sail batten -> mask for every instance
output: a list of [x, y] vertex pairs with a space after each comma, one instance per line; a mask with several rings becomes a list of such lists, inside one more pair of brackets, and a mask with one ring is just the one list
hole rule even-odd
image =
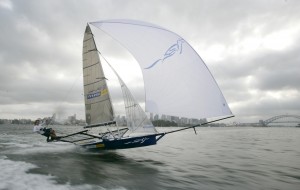
[[95, 64], [84, 67], [82, 68], [84, 69], [94, 66], [100, 63], [101, 62], [99, 62], [95, 63]]
[[84, 86], [92, 85], [96, 83], [101, 82], [103, 80], [98, 80], [100, 81], [92, 82], [93, 83], [84, 84]]
[[109, 99], [105, 99], [103, 100], [91, 103], [87, 103], [86, 105], [90, 105], [100, 103], [106, 101], [110, 100]]

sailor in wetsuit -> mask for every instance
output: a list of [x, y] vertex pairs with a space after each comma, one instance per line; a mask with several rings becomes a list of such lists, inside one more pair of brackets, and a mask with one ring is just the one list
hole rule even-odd
[[[51, 128], [47, 128], [42, 126], [47, 122], [45, 122], [41, 123], [39, 119], [34, 122], [34, 124], [33, 131], [42, 135], [46, 136], [47, 138], [47, 142], [51, 141], [55, 139], [57, 139], [57, 137], [55, 131]], [[50, 136], [51, 138], [50, 140], [49, 138]]]

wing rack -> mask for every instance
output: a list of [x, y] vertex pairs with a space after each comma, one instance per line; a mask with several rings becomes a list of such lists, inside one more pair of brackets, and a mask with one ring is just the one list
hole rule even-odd
[[[127, 128], [123, 128], [118, 130], [110, 131], [103, 133], [99, 133], [99, 135], [86, 133], [90, 130], [85, 130], [74, 133], [59, 137], [59, 138], [54, 141], [60, 141], [65, 142], [74, 143], [86, 140], [94, 139], [95, 138], [99, 139], [103, 139], [109, 136], [110, 135], [117, 139], [123, 136], [129, 129]], [[79, 136], [82, 135], [86, 137], [87, 138], [82, 138], [74, 140], [66, 140], [66, 138], [71, 137]]]

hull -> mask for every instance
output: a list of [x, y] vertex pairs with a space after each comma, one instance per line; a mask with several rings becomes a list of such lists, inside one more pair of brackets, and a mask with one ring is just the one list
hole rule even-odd
[[154, 135], [148, 135], [136, 137], [131, 137], [127, 138], [117, 139], [108, 140], [104, 139], [103, 141], [90, 143], [85, 144], [81, 144], [82, 147], [89, 149], [96, 149], [107, 150], [124, 149], [142, 147], [147, 146], [154, 145], [157, 143], [156, 134], [152, 134]]

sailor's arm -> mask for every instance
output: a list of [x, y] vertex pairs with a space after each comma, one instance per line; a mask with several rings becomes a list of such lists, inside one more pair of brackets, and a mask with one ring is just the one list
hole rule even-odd
[[36, 125], [35, 127], [34, 125], [33, 131], [41, 134], [44, 133], [45, 128], [44, 127], [40, 125]]
[[40, 126], [44, 126], [46, 124], [46, 120], [42, 120], [40, 124]]

